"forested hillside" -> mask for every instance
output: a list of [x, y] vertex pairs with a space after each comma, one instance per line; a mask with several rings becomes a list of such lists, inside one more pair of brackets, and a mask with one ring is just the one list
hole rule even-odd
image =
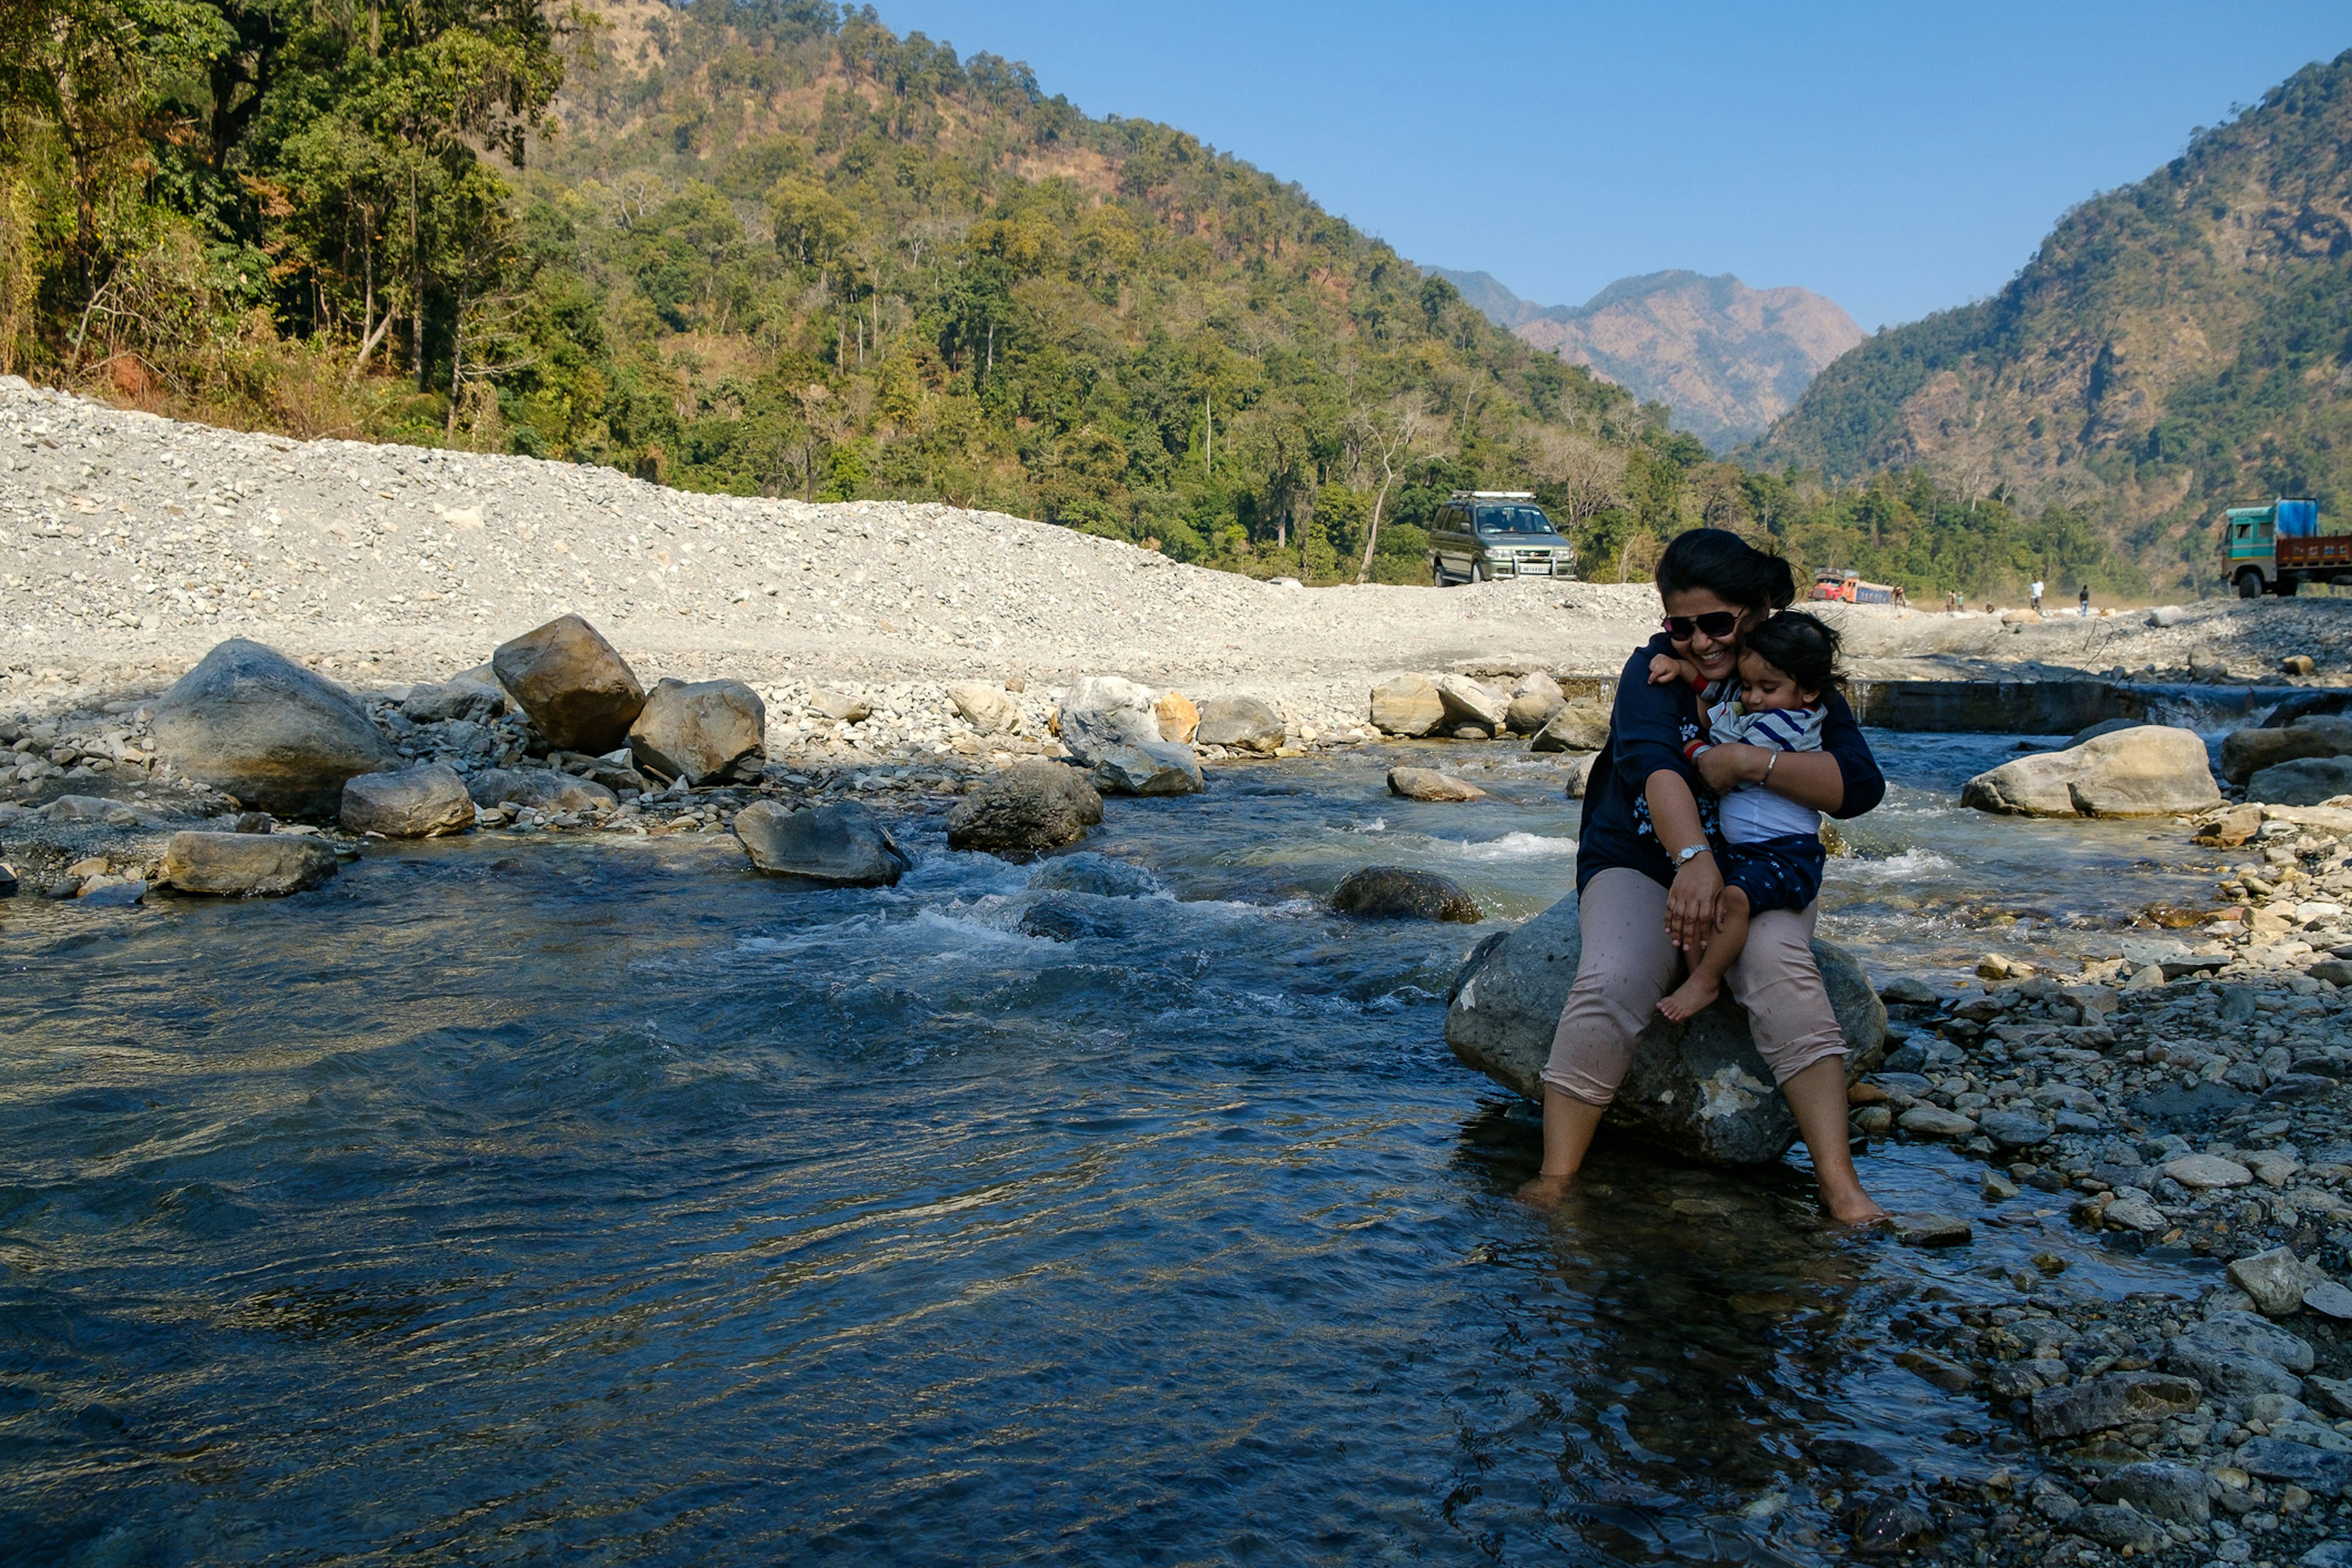
[[20, 0], [0, 21], [0, 368], [167, 412], [270, 429], [511, 450], [617, 467], [684, 488], [834, 499], [890, 495], [1006, 509], [1253, 574], [1412, 580], [1423, 571], [1419, 522], [1450, 487], [1532, 487], [1577, 535], [1591, 574], [1642, 574], [1671, 532], [1703, 519], [1779, 537], [1807, 564], [1906, 571], [1915, 591], [2002, 592], [2085, 537], [2067, 513], [2018, 514], [1909, 481], [1829, 491], [1800, 474], [1749, 478], [1665, 426], [1665, 413], [1496, 329], [1456, 293], [1281, 182], [1165, 125], [1082, 115], [1013, 62], [954, 49], [816, 0], [558, 7], [518, 0], [454, 0], [400, 11], [297, 8], [262, 0]]
[[2088, 516], [2159, 578], [2212, 584], [2218, 509], [2237, 497], [2315, 492], [2343, 523], [2352, 504], [2352, 52], [2299, 72], [2228, 124], [2195, 133], [2183, 155], [2137, 184], [2095, 197], [2066, 216], [2020, 275], [1994, 298], [1881, 332], [1833, 363], [1751, 455], [1760, 463], [1805, 465], [1843, 478], [1919, 466], [1967, 496], [2006, 496], [2031, 509], [2055, 502]]

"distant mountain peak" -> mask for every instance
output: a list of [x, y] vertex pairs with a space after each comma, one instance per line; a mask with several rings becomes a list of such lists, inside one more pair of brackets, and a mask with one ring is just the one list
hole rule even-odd
[[1453, 283], [1467, 302], [1527, 342], [1592, 370], [1646, 401], [1664, 402], [1678, 423], [1719, 453], [1761, 433], [1798, 401], [1819, 371], [1865, 337], [1848, 314], [1832, 301], [1802, 288], [1752, 289], [1733, 274], [1706, 275], [1679, 268], [1617, 279], [1580, 306], [1542, 306], [1523, 299], [1487, 273], [1431, 268], [1426, 270]]

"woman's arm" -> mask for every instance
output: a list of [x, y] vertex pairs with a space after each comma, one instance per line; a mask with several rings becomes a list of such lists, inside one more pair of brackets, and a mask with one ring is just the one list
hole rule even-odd
[[[1680, 863], [1670, 888], [1666, 919], [1667, 933], [1675, 945], [1696, 955], [1704, 952], [1717, 926], [1723, 879], [1711, 850]], [[1653, 826], [1670, 859], [1689, 847], [1707, 845], [1696, 800], [1685, 775], [1670, 769], [1661, 769], [1648, 775], [1644, 789]]]

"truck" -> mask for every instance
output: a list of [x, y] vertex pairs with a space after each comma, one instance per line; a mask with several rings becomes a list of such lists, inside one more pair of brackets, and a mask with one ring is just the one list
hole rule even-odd
[[2253, 598], [2266, 593], [2291, 597], [2305, 583], [2331, 584], [2352, 575], [2352, 535], [2322, 533], [2319, 500], [2309, 497], [2279, 497], [2267, 503], [2251, 503], [2226, 508], [2222, 538], [2223, 571], [2241, 598]]
[[1902, 605], [1907, 604], [1907, 597], [1899, 586], [1874, 584], [1863, 581], [1857, 573], [1827, 568], [1818, 571], [1811, 599], [1821, 602], [1842, 602], [1850, 604]]

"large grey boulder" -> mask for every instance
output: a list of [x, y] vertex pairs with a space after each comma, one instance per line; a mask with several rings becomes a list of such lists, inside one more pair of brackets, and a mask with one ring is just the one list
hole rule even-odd
[[824, 887], [871, 888], [895, 885], [911, 866], [911, 860], [883, 825], [863, 805], [852, 800], [792, 813], [773, 801], [759, 801], [738, 813], [733, 826], [752, 864], [762, 872]]
[[1414, 674], [1396, 677], [1371, 689], [1370, 699], [1370, 719], [1374, 727], [1390, 736], [1418, 739], [1436, 730], [1446, 715], [1435, 683], [1425, 676]]
[[2352, 756], [2305, 757], [2267, 767], [2252, 774], [2245, 786], [2248, 800], [2279, 805], [2316, 805], [2340, 795], [2352, 795]]
[[551, 768], [488, 769], [472, 779], [467, 791], [475, 803], [488, 807], [509, 803], [544, 812], [604, 811], [617, 807], [617, 796], [610, 790], [592, 781]]
[[650, 690], [628, 731], [628, 745], [639, 767], [697, 787], [734, 778], [756, 777], [765, 760], [764, 704], [752, 689], [738, 680], [723, 679], [688, 683], [665, 677]]
[[157, 752], [182, 774], [234, 795], [247, 805], [290, 817], [333, 817], [345, 783], [353, 775], [400, 765], [401, 755], [350, 693], [262, 644], [236, 637], [215, 646], [198, 665], [173, 685], [154, 706], [152, 731]]
[[330, 847], [307, 836], [184, 830], [172, 836], [165, 846], [157, 883], [189, 893], [239, 897], [282, 896], [313, 888], [336, 874], [337, 860]]
[[1197, 744], [1224, 746], [1271, 754], [1282, 745], [1286, 727], [1280, 711], [1260, 699], [1247, 696], [1225, 696], [1212, 699], [1202, 706], [1194, 739]]
[[621, 746], [645, 701], [645, 689], [629, 666], [592, 626], [577, 615], [566, 615], [498, 647], [491, 663], [499, 682], [516, 699], [551, 747], [597, 755]]
[[1191, 748], [1163, 742], [1151, 690], [1118, 677], [1086, 677], [1077, 681], [1060, 709], [1062, 743], [1091, 774], [1098, 790], [1105, 795], [1168, 795], [1200, 792], [1206, 784]]
[[1512, 734], [1537, 735], [1568, 701], [1558, 682], [1543, 671], [1536, 671], [1524, 675], [1513, 689], [1506, 714], [1506, 725]]
[[1567, 702], [1550, 717], [1534, 737], [1529, 749], [1536, 752], [1597, 752], [1606, 746], [1610, 722], [1609, 710], [1596, 700], [1582, 700]]
[[980, 783], [950, 814], [946, 829], [950, 848], [1024, 857], [1076, 842], [1104, 819], [1101, 796], [1084, 773], [1054, 762], [1028, 762], [1009, 766]]
[[436, 762], [397, 771], [357, 775], [344, 784], [340, 815], [342, 826], [354, 833], [377, 833], [390, 838], [420, 838], [464, 832], [475, 825], [476, 808], [465, 781], [452, 767]]
[[2221, 773], [2230, 782], [2242, 785], [2263, 769], [2304, 758], [2329, 758], [2352, 755], [2352, 720], [2336, 714], [2307, 715], [2276, 727], [2267, 724], [2235, 731], [2223, 739], [2221, 750]]
[[[1786, 1152], [1798, 1137], [1795, 1121], [1751, 1040], [1745, 1014], [1727, 994], [1685, 1026], [1656, 1018], [1636, 1039], [1633, 1062], [1605, 1123], [1684, 1157], [1726, 1165], [1769, 1162]], [[1562, 900], [1513, 932], [1489, 939], [1474, 951], [1454, 980], [1445, 1028], [1447, 1041], [1458, 1058], [1526, 1098], [1541, 1100], [1541, 1073], [1581, 954], [1576, 900]], [[1817, 939], [1811, 947], [1847, 1044], [1846, 1072], [1849, 1083], [1874, 1067], [1885, 1051], [1885, 1011], [1857, 962], [1841, 947]]]
[[1962, 788], [1961, 805], [1990, 812], [2043, 816], [2126, 817], [2197, 813], [2220, 804], [2221, 797], [2212, 777], [2203, 740], [2192, 731], [2170, 726], [2142, 725], [2093, 738], [2078, 746], [2023, 757], [1968, 780]]

